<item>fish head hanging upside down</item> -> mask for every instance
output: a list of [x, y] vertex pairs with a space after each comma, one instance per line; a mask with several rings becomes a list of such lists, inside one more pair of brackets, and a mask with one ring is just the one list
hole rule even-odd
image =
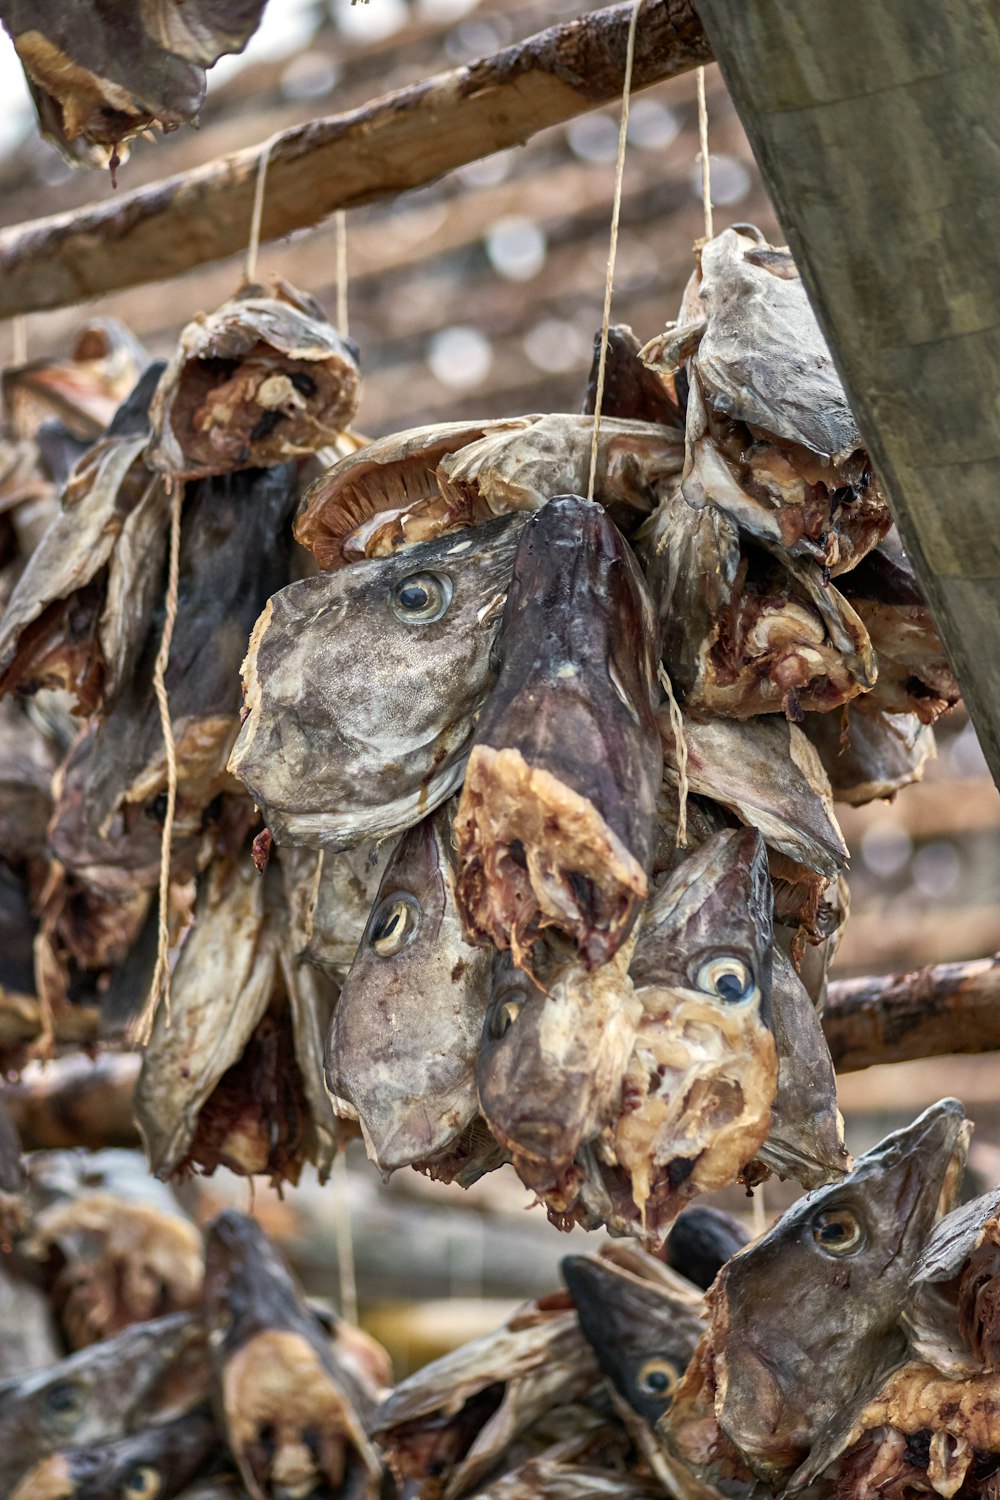
[[767, 1135], [777, 1080], [776, 1050], [769, 1019], [772, 931], [771, 892], [764, 841], [755, 829], [719, 832], [683, 861], [647, 908], [629, 972], [642, 1008], [618, 1117], [611, 1130], [610, 1147], [618, 1167], [629, 1178], [636, 1219], [647, 1234], [661, 1240], [684, 1203], [697, 1193], [732, 1184]]

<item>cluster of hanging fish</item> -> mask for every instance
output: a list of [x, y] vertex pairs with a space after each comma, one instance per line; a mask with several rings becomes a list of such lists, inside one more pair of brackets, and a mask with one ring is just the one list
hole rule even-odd
[[[35, 746], [12, 793], [2, 852], [33, 948], [35, 990], [64, 1029], [75, 1000], [99, 1005], [102, 1036], [119, 1039], [148, 987], [158, 943], [154, 905], [169, 771], [153, 677], [164, 626], [164, 562], [172, 497], [183, 484], [178, 602], [165, 679], [176, 748], [177, 816], [171, 853], [172, 1003], [158, 1009], [136, 1094], [136, 1113], [157, 1173], [218, 1165], [295, 1181], [305, 1158], [325, 1172], [340, 1141], [357, 1131], [383, 1174], [407, 1166], [465, 1185], [508, 1160], [555, 1221], [659, 1239], [695, 1194], [776, 1172], [814, 1188], [849, 1169], [818, 1010], [843, 908], [844, 845], [831, 804], [888, 795], [918, 776], [933, 747], [931, 723], [958, 695], [790, 256], [741, 226], [702, 245], [678, 324], [642, 352], [628, 329], [613, 329], [590, 502], [593, 380], [582, 412], [429, 426], [366, 443], [348, 432], [360, 389], [356, 354], [300, 292], [254, 287], [188, 327], [168, 367], [151, 366], [69, 474], [49, 528], [13, 556], [0, 636], [0, 692], [21, 744]], [[59, 381], [29, 368], [7, 378], [13, 418]], [[47, 434], [22, 413], [29, 477], [45, 459]], [[26, 503], [7, 508], [15, 531]]]
[[807, 1494], [818, 1500], [996, 1499], [1000, 1468], [1000, 1189], [958, 1206], [970, 1129], [956, 1100], [942, 1100], [858, 1159], [849, 1175], [800, 1200], [752, 1243], [736, 1220], [698, 1206], [679, 1215], [660, 1257], [627, 1240], [563, 1260], [565, 1289], [526, 1303], [500, 1328], [441, 1357], [393, 1387], [387, 1355], [368, 1335], [305, 1298], [259, 1225], [230, 1209], [199, 1232], [162, 1189], [122, 1154], [35, 1153], [4, 1201], [13, 1248], [0, 1269], [6, 1332], [0, 1356], [0, 1489], [13, 1500], [239, 1500], [335, 1500], [461, 1500], [589, 1500], [600, 1495], [625, 1500], [747, 1500], [760, 1493]]

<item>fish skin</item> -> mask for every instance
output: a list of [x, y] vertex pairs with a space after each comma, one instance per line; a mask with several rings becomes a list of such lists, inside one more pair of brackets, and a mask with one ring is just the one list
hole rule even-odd
[[601, 1369], [616, 1391], [651, 1427], [669, 1410], [672, 1395], [706, 1326], [699, 1294], [676, 1278], [676, 1286], [647, 1280], [622, 1267], [596, 1257], [570, 1256], [561, 1261], [561, 1273], [573, 1298], [581, 1328], [595, 1352]]
[[[233, 1210], [224, 1210], [207, 1228], [203, 1315], [209, 1334], [215, 1410], [244, 1482], [254, 1500], [270, 1500], [283, 1494], [282, 1485], [313, 1483], [309, 1494], [342, 1495], [345, 1500], [376, 1500], [381, 1482], [381, 1464], [365, 1432], [375, 1409], [376, 1390], [358, 1362], [358, 1347], [365, 1346], [370, 1368], [377, 1365], [388, 1374], [387, 1357], [366, 1335], [335, 1318], [331, 1337], [306, 1304], [285, 1263], [255, 1221]], [[274, 1441], [263, 1441], [269, 1427]]]
[[[451, 804], [447, 804], [403, 835], [385, 870], [367, 927], [335, 1007], [327, 1037], [326, 1072], [329, 1091], [356, 1111], [370, 1159], [384, 1172], [440, 1155], [471, 1125], [477, 1115], [476, 1052], [487, 1005], [493, 954], [465, 943], [455, 900], [455, 875], [451, 845]], [[372, 940], [381, 915], [400, 896], [413, 902], [406, 910], [417, 914], [414, 935], [395, 953], [380, 956]]]
[[23, 1475], [9, 1500], [100, 1500], [132, 1494], [129, 1486], [139, 1483], [155, 1484], [155, 1500], [171, 1500], [201, 1472], [222, 1444], [208, 1410], [188, 1413], [174, 1421], [98, 1445], [65, 1449], [48, 1457]]
[[1000, 1187], [956, 1208], [939, 1222], [926, 1242], [912, 1278], [902, 1316], [912, 1356], [936, 1368], [945, 1377], [957, 1379], [980, 1373], [1000, 1374], [1000, 1320], [997, 1316], [1000, 1267]]
[[[626, 1078], [621, 1112], [610, 1130], [611, 1157], [629, 1177], [639, 1231], [661, 1240], [682, 1206], [692, 1195], [733, 1182], [766, 1136], [777, 1079], [777, 1061], [770, 1020], [772, 934], [771, 891], [763, 839], [754, 828], [717, 833], [681, 863], [647, 908], [629, 972], [643, 1009]], [[700, 976], [705, 966], [734, 961], [748, 979], [748, 993], [735, 1002], [711, 990]]]
[[[954, 1194], [967, 1148], [968, 1131], [960, 1103], [943, 1099], [860, 1158], [847, 1178], [798, 1200], [769, 1231], [726, 1264], [707, 1297], [711, 1325], [659, 1430], [678, 1456], [704, 1451], [699, 1434], [712, 1419], [760, 1480], [777, 1487], [806, 1459], [810, 1469], [842, 1411], [874, 1388], [905, 1355], [905, 1341], [897, 1322], [916, 1261], [940, 1210]], [[817, 1247], [812, 1234], [819, 1215], [846, 1210], [863, 1229], [858, 1252], [835, 1257]]]
[[[609, 1123], [618, 1103], [640, 1015], [640, 1005], [627, 971], [634, 945], [631, 938], [608, 963], [591, 972], [579, 957], [540, 964], [535, 954], [536, 979], [521, 973], [509, 952], [497, 955], [476, 1072], [480, 1108], [495, 1137], [511, 1155], [518, 1175], [551, 1206], [564, 1212], [572, 1201], [572, 1179], [560, 1181], [582, 1144], [596, 1136]], [[519, 1007], [514, 1020], [501, 1031], [513, 1005]]]
[[19, 1376], [0, 1384], [0, 1493], [9, 1494], [14, 1483], [29, 1467], [64, 1447], [79, 1447], [113, 1440], [157, 1421], [166, 1421], [198, 1404], [207, 1391], [200, 1377], [205, 1364], [204, 1334], [196, 1317], [184, 1312], [129, 1327], [114, 1338], [85, 1349], [33, 1374]]
[[549, 926], [567, 936], [590, 968], [607, 963], [631, 932], [646, 896], [654, 843], [657, 795], [662, 775], [662, 748], [655, 719], [657, 635], [651, 601], [633, 555], [600, 506], [573, 494], [555, 497], [524, 524], [496, 650], [501, 673], [477, 726], [455, 823], [459, 870], [458, 898], [469, 939], [512, 948], [517, 965], [530, 968], [530, 945]]
[[852, 1163], [843, 1139], [843, 1122], [837, 1106], [836, 1076], [817, 1010], [791, 961], [776, 944], [772, 957], [771, 1024], [778, 1056], [778, 1079], [768, 1136], [758, 1151], [758, 1160], [781, 1177], [792, 1177], [808, 1190], [843, 1178]]
[[[398, 834], [446, 800], [462, 778], [462, 758], [478, 713], [496, 678], [490, 655], [523, 517], [513, 514], [471, 531], [416, 546], [399, 555], [356, 563], [328, 575], [301, 580], [275, 593], [255, 625], [243, 668], [245, 719], [228, 765], [260, 804], [274, 838], [316, 847], [349, 848], [365, 839]], [[426, 572], [450, 581], [452, 599], [441, 619], [418, 625], [398, 619], [391, 606], [393, 591], [406, 579]]]

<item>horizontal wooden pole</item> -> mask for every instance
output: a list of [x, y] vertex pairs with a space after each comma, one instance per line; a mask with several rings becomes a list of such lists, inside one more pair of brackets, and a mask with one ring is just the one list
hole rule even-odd
[[[404, 88], [351, 112], [305, 123], [259, 145], [188, 172], [79, 210], [7, 228], [0, 233], [0, 318], [66, 305], [127, 287], [169, 277], [240, 251], [247, 243], [256, 178], [263, 153], [268, 153], [261, 236], [266, 241], [318, 223], [338, 209], [351, 208], [427, 184], [455, 168], [523, 142], [540, 131], [621, 97], [631, 4], [631, 0], [546, 30], [484, 59]], [[648, 0], [639, 16], [632, 89], [643, 89], [711, 60], [707, 41], [689, 0]]]
[[952, 1054], [974, 1054], [1000, 1050], [1000, 956], [968, 962], [937, 965], [904, 974], [836, 981], [829, 986], [822, 1024], [837, 1072], [849, 1072], [875, 1065]]

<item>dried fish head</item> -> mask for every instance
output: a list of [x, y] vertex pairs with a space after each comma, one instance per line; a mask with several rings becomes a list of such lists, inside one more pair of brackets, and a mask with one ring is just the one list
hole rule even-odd
[[746, 225], [728, 229], [700, 247], [698, 270], [686, 294], [679, 327], [643, 351], [653, 366], [669, 374], [685, 359], [688, 382], [684, 495], [692, 506], [714, 504], [727, 512], [747, 534], [817, 561], [837, 572], [852, 567], [885, 533], [891, 521], [843, 389], [789, 251], [768, 246], [759, 232]]
[[651, 1427], [664, 1415], [705, 1327], [701, 1298], [694, 1288], [663, 1270], [660, 1278], [653, 1280], [598, 1256], [570, 1256], [561, 1261], [562, 1274], [571, 1293], [582, 1328], [611, 1386]]
[[662, 750], [653, 710], [656, 694], [656, 634], [649, 597], [631, 551], [600, 507], [574, 495], [558, 496], [524, 524], [497, 646], [501, 677], [479, 720], [454, 825], [459, 867], [458, 897], [469, 938], [511, 948], [517, 965], [527, 966], [533, 941], [548, 927], [566, 935], [590, 968], [608, 962], [631, 932], [647, 893], [654, 838], [657, 793], [662, 773]]
[[211, 314], [199, 316], [183, 330], [178, 348], [160, 380], [150, 413], [154, 432], [147, 458], [152, 468], [185, 479], [271, 465], [308, 454], [335, 442], [355, 412], [361, 382], [355, 351], [329, 324], [321, 307], [311, 297], [279, 281], [270, 288], [250, 284]]
[[522, 973], [507, 953], [497, 957], [477, 1068], [480, 1107], [497, 1140], [510, 1152], [518, 1175], [557, 1212], [565, 1211], [573, 1201], [577, 1174], [571, 1168], [579, 1147], [602, 1131], [617, 1108], [641, 1010], [627, 971], [634, 944], [630, 939], [607, 964], [590, 971], [579, 958], [534, 960], [537, 979]]
[[843, 591], [867, 629], [878, 661], [878, 680], [873, 690], [856, 705], [864, 713], [915, 714], [922, 724], [929, 725], [959, 701], [960, 689], [934, 625], [932, 616], [897, 534], [893, 532], [843, 580]]
[[[453, 514], [470, 523], [512, 510], [540, 511], [553, 495], [582, 494], [588, 488], [594, 421], [586, 415], [552, 413], [529, 419], [524, 431], [493, 431], [442, 459], [438, 471], [440, 484]], [[603, 418], [599, 429], [594, 498], [630, 529], [654, 509], [663, 486], [676, 477], [682, 464], [682, 441], [679, 429], [650, 422], [610, 416]]]
[[381, 1404], [372, 1430], [399, 1485], [408, 1493], [419, 1494], [425, 1500], [453, 1500], [473, 1489], [495, 1466], [514, 1439], [533, 1425], [543, 1413], [583, 1397], [599, 1379], [599, 1370], [581, 1331], [568, 1296], [557, 1294], [525, 1305], [501, 1328], [434, 1361], [400, 1383]]
[[8, 1495], [17, 1479], [38, 1462], [61, 1449], [107, 1442], [151, 1423], [167, 1421], [197, 1405], [207, 1394], [204, 1336], [197, 1320], [189, 1314], [177, 1314], [129, 1327], [110, 1340], [100, 1342], [34, 1374], [19, 1376], [0, 1385], [0, 1488]]
[[205, 1318], [209, 1329], [217, 1411], [246, 1486], [255, 1500], [269, 1500], [290, 1494], [326, 1496], [345, 1494], [360, 1500], [374, 1500], [380, 1489], [381, 1467], [364, 1429], [371, 1407], [370, 1394], [351, 1367], [354, 1346], [365, 1337], [355, 1330], [344, 1337], [348, 1359], [338, 1356], [338, 1323], [331, 1341], [306, 1306], [288, 1270], [257, 1224], [243, 1215], [227, 1209], [206, 1230]]
[[203, 101], [206, 87], [205, 69], [225, 53], [241, 51], [258, 26], [266, 0], [183, 0], [159, 0], [155, 5], [145, 4], [135, 19], [113, 10], [68, 9], [56, 0], [8, 0], [3, 17], [29, 81], [43, 135], [71, 162], [97, 165], [116, 160], [121, 143], [157, 122], [166, 131], [194, 119]]
[[[651, 368], [641, 357], [639, 342], [629, 325], [612, 325], [608, 328], [601, 417], [636, 419], [672, 427], [683, 426], [683, 415], [677, 396], [673, 376]], [[588, 378], [583, 407], [585, 414], [593, 414], [596, 408], [598, 371], [601, 352], [601, 335], [599, 331], [594, 338], [594, 355]]]
[[342, 982], [346, 977], [364, 935], [386, 866], [393, 852], [392, 840], [379, 843], [366, 842], [349, 851], [299, 851], [314, 862], [311, 879], [315, 893], [305, 923], [305, 941], [300, 957]]
[[857, 806], [879, 799], [888, 799], [905, 786], [922, 779], [927, 763], [937, 755], [934, 731], [914, 714], [886, 712], [871, 708], [866, 701], [872, 694], [866, 694], [846, 705], [838, 713], [806, 715], [802, 728], [816, 750], [830, 781], [832, 793], [836, 800]]
[[69, 358], [46, 358], [5, 370], [0, 378], [5, 413], [17, 437], [36, 437], [42, 424], [55, 417], [72, 436], [88, 443], [98, 438], [151, 362], [148, 353], [125, 325], [112, 318], [94, 318], [85, 323], [76, 335]]
[[10, 1495], [10, 1500], [106, 1500], [110, 1497], [148, 1497], [152, 1500], [171, 1500], [200, 1474], [220, 1444], [214, 1423], [208, 1412], [193, 1412], [166, 1424], [99, 1445], [64, 1449], [44, 1459], [25, 1473]]
[[771, 955], [771, 894], [763, 841], [756, 829], [718, 833], [687, 858], [653, 899], [645, 915], [629, 973], [643, 1009], [625, 1081], [621, 1112], [609, 1132], [612, 1158], [627, 1175], [635, 1208], [634, 1230], [662, 1239], [681, 1206], [695, 1194], [733, 1183], [767, 1135], [777, 1080], [777, 1058], [770, 1023]]
[[996, 1376], [1000, 1369], [1000, 1188], [955, 1209], [939, 1222], [928, 1239], [916, 1267], [902, 1315], [912, 1354], [952, 1380], [983, 1372]]
[[477, 715], [495, 679], [491, 650], [523, 517], [511, 515], [467, 533], [419, 545], [398, 556], [357, 563], [334, 574], [301, 580], [274, 594], [254, 628], [244, 666], [245, 720], [228, 765], [254, 795], [276, 840], [338, 848], [400, 832], [448, 798], [461, 779], [463, 755]]
[[696, 1372], [681, 1390], [662, 1427], [679, 1452], [709, 1417], [703, 1405], [713, 1395], [717, 1423], [760, 1479], [773, 1484], [788, 1476], [846, 1407], [875, 1387], [903, 1355], [904, 1341], [897, 1322], [917, 1258], [941, 1209], [950, 1207], [964, 1162], [969, 1129], [958, 1101], [944, 1100], [929, 1108], [909, 1126], [889, 1136], [859, 1160], [844, 1181], [823, 1187], [793, 1205], [770, 1231], [726, 1264], [708, 1295], [710, 1325]]
[[337, 463], [313, 483], [302, 498], [294, 529], [295, 539], [313, 554], [322, 570], [332, 570], [361, 559], [388, 556], [402, 546], [433, 540], [466, 523], [452, 514], [440, 487], [438, 467], [445, 458], [491, 433], [520, 433], [534, 419], [529, 417], [474, 423], [459, 422], [432, 424], [379, 438]]
[[201, 1238], [197, 1228], [177, 1211], [171, 1212], [106, 1191], [84, 1191], [68, 1201], [58, 1201], [36, 1215], [22, 1252], [54, 1271], [51, 1294], [71, 1348], [79, 1348], [109, 1337], [135, 1322], [196, 1307], [200, 1298], [202, 1274]]
[[492, 954], [464, 943], [454, 892], [455, 877], [451, 847], [451, 806], [447, 804], [404, 835], [386, 868], [362, 941], [336, 1004], [327, 1041], [326, 1074], [331, 1095], [345, 1102], [360, 1125], [370, 1159], [384, 1172], [438, 1156], [466, 1131], [477, 1115], [475, 1057], [487, 1002]]
[[666, 1263], [695, 1286], [707, 1290], [726, 1261], [746, 1245], [750, 1237], [743, 1225], [729, 1214], [708, 1205], [693, 1205], [684, 1211], [673, 1224], [664, 1251]]

